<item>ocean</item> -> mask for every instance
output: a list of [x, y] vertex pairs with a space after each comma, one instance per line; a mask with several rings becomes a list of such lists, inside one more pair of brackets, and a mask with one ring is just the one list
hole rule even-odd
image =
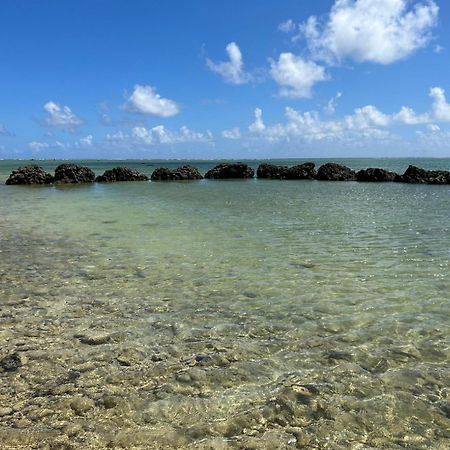
[[[0, 448], [131, 448], [244, 449], [322, 448], [339, 449], [447, 449], [450, 435], [450, 185], [264, 180], [205, 180], [189, 182], [145, 182], [59, 186], [0, 186]], [[76, 161], [100, 174], [111, 167], [128, 166], [150, 175], [156, 167], [175, 167], [189, 163], [204, 173], [219, 161], [86, 161]], [[450, 159], [332, 159], [353, 168], [379, 167], [403, 173], [409, 163], [428, 169], [450, 169]], [[11, 171], [29, 161], [0, 161], [0, 183], [4, 182]], [[33, 161], [51, 172], [62, 161]], [[271, 163], [293, 165], [307, 160], [278, 160]], [[260, 161], [244, 161], [256, 169]], [[326, 160], [314, 160], [318, 166]]]

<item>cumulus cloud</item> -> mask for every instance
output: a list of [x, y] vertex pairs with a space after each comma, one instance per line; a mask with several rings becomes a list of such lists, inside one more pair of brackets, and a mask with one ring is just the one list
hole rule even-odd
[[266, 127], [263, 121], [263, 116], [262, 118], [263, 113], [261, 108], [256, 108], [254, 112], [255, 118], [254, 122], [249, 126], [249, 131], [253, 133], [256, 133], [264, 131]]
[[165, 118], [177, 115], [180, 111], [180, 107], [175, 101], [162, 97], [157, 93], [155, 88], [150, 86], [135, 85], [133, 93], [129, 97], [122, 108], [130, 112]]
[[222, 131], [222, 137], [226, 138], [227, 139], [235, 140], [241, 138], [241, 134], [240, 129], [236, 127], [236, 128], [231, 129]]
[[45, 119], [45, 123], [49, 126], [57, 128], [72, 130], [83, 123], [83, 120], [72, 112], [72, 110], [67, 106], [61, 106], [53, 101], [49, 101], [44, 105], [44, 109], [47, 113], [47, 117]]
[[285, 97], [296, 98], [308, 98], [312, 96], [312, 88], [316, 83], [329, 79], [323, 66], [321, 66], [312, 61], [308, 61], [291, 53], [282, 53], [279, 57], [278, 61], [271, 61], [271, 68], [270, 73], [272, 77], [280, 87], [280, 95]]
[[433, 106], [433, 110], [434, 118], [439, 121], [450, 121], [450, 104], [446, 101], [445, 90], [439, 87], [433, 87], [430, 91], [430, 96], [434, 99]]
[[422, 2], [412, 2], [408, 0], [336, 0], [324, 22], [312, 15], [300, 28], [314, 59], [323, 60], [330, 64], [339, 64], [342, 60], [349, 59], [359, 62], [370, 62], [384, 64], [389, 64], [407, 57], [419, 49], [425, 47], [431, 40], [431, 30], [437, 23], [439, 8], [433, 0], [429, 0]]
[[[141, 127], [134, 127], [131, 132], [131, 139], [134, 144], [156, 145], [159, 144], [172, 144], [195, 143], [206, 143], [212, 141], [212, 134], [208, 131], [204, 133], [196, 132], [191, 130], [185, 126], [181, 127], [178, 132], [172, 132], [162, 125], [151, 128]], [[124, 141], [124, 135], [121, 135], [119, 140]]]
[[241, 50], [235, 42], [231, 42], [226, 47], [226, 51], [229, 57], [229, 61], [214, 62], [209, 59], [206, 61], [208, 69], [221, 76], [226, 83], [237, 85], [248, 83], [252, 79], [251, 75], [244, 70], [244, 65]]
[[398, 113], [394, 114], [394, 119], [404, 124], [409, 125], [427, 124], [430, 120], [430, 115], [426, 113], [422, 114], [417, 114], [412, 108], [403, 106]]

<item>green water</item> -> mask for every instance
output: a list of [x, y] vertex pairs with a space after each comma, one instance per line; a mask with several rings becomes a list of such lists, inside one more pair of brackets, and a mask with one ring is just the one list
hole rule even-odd
[[[447, 449], [450, 436], [450, 277], [450, 187], [385, 183], [253, 180], [239, 181], [204, 181], [184, 183], [126, 183], [47, 187], [0, 186], [0, 448], [282, 449], [289, 448], [368, 449]], [[410, 162], [431, 169], [449, 169], [450, 160], [345, 160], [352, 167], [383, 167], [402, 172]], [[156, 167], [180, 164], [136, 161], [126, 163], [149, 174]], [[98, 173], [122, 163], [102, 161], [85, 162]], [[21, 163], [0, 161], [0, 175], [3, 179]], [[202, 173], [216, 162], [196, 162]], [[49, 171], [58, 163], [42, 163]]]

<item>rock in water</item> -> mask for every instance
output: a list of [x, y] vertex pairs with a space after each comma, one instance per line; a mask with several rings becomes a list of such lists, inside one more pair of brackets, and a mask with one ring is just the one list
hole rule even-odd
[[235, 179], [254, 178], [254, 170], [246, 164], [242, 163], [233, 163], [235, 164], [228, 163], [224, 163], [216, 166], [205, 174], [205, 178], [212, 179]]
[[265, 163], [258, 165], [257, 172], [257, 177], [263, 179], [285, 179], [287, 173], [289, 169], [287, 166], [278, 166], [270, 164]]
[[148, 181], [149, 177], [139, 171], [130, 169], [126, 167], [117, 167], [112, 169], [104, 171], [103, 175], [98, 176], [95, 181], [98, 182], [115, 182], [138, 181]]
[[316, 177], [315, 164], [311, 162], [307, 162], [300, 165], [293, 166], [289, 168], [286, 175], [286, 179], [296, 180], [307, 179], [313, 179]]
[[203, 176], [199, 172], [197, 168], [189, 166], [183, 166], [176, 169], [162, 168], [155, 169], [151, 176], [151, 181], [171, 181], [192, 180], [196, 180], [203, 179]]
[[55, 170], [54, 182], [60, 184], [69, 183], [73, 184], [78, 183], [91, 183], [95, 181], [95, 174], [92, 170], [87, 167], [80, 166], [73, 164], [60, 164]]
[[446, 171], [430, 171], [410, 165], [406, 170], [402, 177], [402, 181], [406, 183], [434, 184], [450, 184], [450, 172]]
[[316, 178], [319, 180], [336, 181], [353, 181], [356, 179], [356, 175], [354, 171], [348, 167], [344, 166], [334, 163], [326, 163], [319, 168]]
[[367, 168], [369, 169], [364, 169], [357, 172], [356, 177], [357, 181], [370, 182], [390, 182], [395, 181], [399, 174], [382, 169], [378, 168]]
[[53, 183], [53, 176], [45, 171], [41, 167], [34, 165], [35, 166], [20, 167], [12, 172], [6, 182], [7, 185], [19, 185], [42, 184], [49, 184]]

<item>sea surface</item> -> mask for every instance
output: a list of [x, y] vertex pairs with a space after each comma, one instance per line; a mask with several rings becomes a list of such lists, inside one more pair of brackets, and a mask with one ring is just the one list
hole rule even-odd
[[[145, 182], [64, 186], [0, 186], [0, 449], [92, 449], [115, 448], [148, 449], [448, 449], [450, 434], [450, 185], [256, 180], [205, 180], [190, 182]], [[334, 159], [353, 168], [378, 167], [403, 172], [410, 163], [429, 169], [450, 169], [450, 159]], [[98, 173], [121, 164], [150, 174], [156, 167], [177, 167], [187, 161], [88, 161], [78, 161]], [[27, 161], [0, 161], [0, 183], [4, 182], [11, 171]], [[203, 173], [218, 161], [191, 161]], [[33, 161], [51, 171], [62, 161]], [[294, 165], [305, 160], [285, 160], [272, 163]], [[256, 169], [260, 161], [247, 162]]]

